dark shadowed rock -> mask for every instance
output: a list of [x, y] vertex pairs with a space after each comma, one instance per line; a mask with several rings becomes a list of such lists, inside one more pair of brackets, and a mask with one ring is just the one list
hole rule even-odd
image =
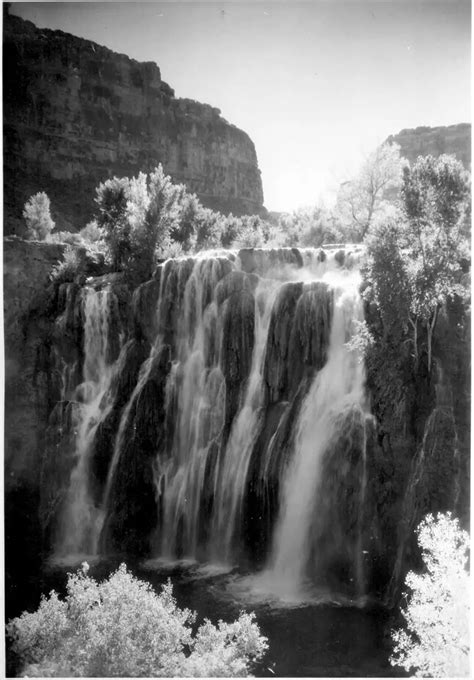
[[226, 382], [226, 426], [229, 427], [238, 407], [239, 397], [250, 372], [254, 340], [255, 306], [254, 296], [249, 290], [244, 289], [240, 292], [234, 292], [223, 302], [219, 312], [222, 316], [222, 325], [221, 366]]
[[298, 301], [302, 293], [303, 286], [301, 282], [283, 284], [273, 308], [271, 317], [266, 350], [264, 376], [269, 389], [269, 397], [271, 402], [276, 402], [282, 399], [288, 399], [291, 376], [295, 366], [289, 364], [290, 345]]
[[36, 484], [38, 479], [41, 450], [47, 419], [55, 397], [52, 388], [54, 378], [50, 353], [51, 340], [56, 312], [56, 294], [50, 278], [52, 269], [62, 257], [65, 246], [41, 242], [27, 241], [12, 237], [4, 239], [4, 300], [5, 388], [7, 396], [5, 403], [5, 486], [8, 487], [10, 476], [13, 483], [18, 484], [18, 477], [29, 479]]
[[117, 368], [110, 387], [112, 405], [108, 414], [98, 427], [94, 438], [91, 456], [91, 469], [93, 493], [97, 503], [100, 503], [114, 449], [117, 433], [124, 408], [129, 400], [136, 385], [140, 368], [149, 354], [149, 345], [142, 341], [131, 340], [123, 347]]
[[151, 532], [155, 529], [158, 520], [153, 465], [155, 457], [159, 454], [166, 438], [164, 430], [165, 416], [165, 396], [166, 378], [170, 369], [170, 347], [164, 346], [156, 356], [147, 377], [134, 397], [129, 413], [122, 440], [115, 445], [120, 447], [118, 460], [112, 485], [108, 516], [103, 534], [103, 543], [109, 550], [126, 551], [142, 554], [148, 550]]
[[151, 345], [155, 339], [158, 328], [158, 307], [160, 288], [160, 278], [158, 277], [143, 284], [135, 290], [132, 303], [134, 324], [134, 332], [137, 338], [145, 338]]

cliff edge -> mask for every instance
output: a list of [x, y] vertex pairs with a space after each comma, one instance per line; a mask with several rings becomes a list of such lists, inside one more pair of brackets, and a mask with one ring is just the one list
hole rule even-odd
[[95, 186], [111, 176], [129, 176], [152, 169], [160, 162], [175, 182], [183, 182], [207, 207], [240, 215], [260, 213], [263, 208], [263, 191], [254, 144], [246, 133], [224, 120], [216, 108], [187, 99], [176, 98], [171, 87], [162, 81], [159, 67], [150, 61], [142, 63], [89, 41], [57, 30], [39, 29], [32, 23], [8, 14], [4, 18], [3, 75], [4, 147], [4, 217], [6, 234], [24, 232], [21, 217], [23, 205], [30, 195], [38, 191], [46, 191], [51, 199], [53, 216], [59, 229], [80, 230], [91, 218], [94, 208]]
[[415, 161], [417, 157], [430, 155], [437, 157], [443, 154], [454, 154], [458, 160], [462, 162], [467, 170], [471, 170], [471, 126], [468, 122], [448, 126], [430, 127], [425, 126], [412, 129], [405, 129], [387, 139], [387, 143], [398, 143], [401, 148], [401, 156], [407, 158], [411, 163]]

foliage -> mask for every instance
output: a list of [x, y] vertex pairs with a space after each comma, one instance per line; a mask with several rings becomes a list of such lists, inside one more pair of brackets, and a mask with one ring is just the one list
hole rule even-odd
[[437, 159], [419, 157], [413, 167], [404, 168], [401, 192], [402, 202], [400, 209], [394, 218], [374, 222], [367, 236], [368, 259], [366, 277], [370, 284], [365, 297], [376, 302], [386, 329], [390, 327], [389, 319], [398, 319], [401, 329], [409, 329], [415, 368], [417, 367], [421, 351], [426, 350], [428, 371], [432, 368], [432, 340], [440, 308], [450, 299], [468, 294], [463, 281], [463, 263], [468, 261], [468, 242], [465, 234], [470, 194], [469, 177], [461, 164], [452, 157], [442, 156]]
[[393, 332], [400, 336], [406, 331], [409, 323], [410, 295], [408, 277], [406, 269], [406, 256], [401, 247], [401, 231], [400, 224], [403, 217], [392, 219], [375, 223], [366, 239], [368, 258], [364, 273], [371, 286], [364, 291], [364, 297], [369, 300], [375, 302], [381, 317], [384, 335], [393, 337]]
[[374, 339], [367, 323], [365, 320], [360, 321], [355, 318], [352, 322], [353, 332], [350, 340], [344, 344], [348, 351], [356, 352], [356, 354], [360, 356], [360, 361], [364, 361], [365, 358], [369, 350], [374, 344]]
[[315, 206], [298, 209], [291, 214], [285, 214], [281, 216], [278, 222], [278, 229], [280, 233], [280, 245], [284, 246], [319, 247], [325, 244], [338, 242], [346, 240], [334, 215], [322, 205], [313, 205]]
[[112, 267], [143, 279], [149, 278], [157, 261], [165, 256], [167, 252], [186, 252], [203, 248], [220, 246], [221, 216], [203, 207], [195, 195], [186, 192], [184, 185], [175, 185], [160, 165], [149, 175], [142, 173], [132, 179], [126, 178], [108, 180], [98, 187], [96, 200], [99, 209], [98, 226], [103, 229]]
[[421, 574], [409, 573], [406, 578], [406, 585], [412, 592], [406, 607], [402, 612], [406, 622], [406, 630], [401, 629], [391, 632], [395, 644], [394, 652], [390, 660], [393, 665], [401, 666], [408, 671], [415, 669], [416, 676], [456, 677], [469, 675], [469, 575], [467, 569], [469, 545], [469, 535], [459, 527], [458, 521], [448, 514], [428, 515], [418, 528], [418, 543], [422, 551], [425, 573]]
[[28, 236], [31, 240], [44, 240], [48, 238], [54, 228], [55, 224], [50, 215], [50, 200], [46, 193], [40, 192], [31, 196], [25, 204], [23, 212], [23, 217], [26, 223]]
[[100, 228], [104, 229], [104, 238], [108, 248], [108, 253], [113, 269], [122, 269], [126, 264], [131, 253], [130, 238], [130, 226], [127, 213], [127, 205], [130, 192], [130, 180], [126, 178], [120, 178], [114, 177], [99, 185], [96, 191], [96, 201], [99, 211], [97, 222]]
[[373, 222], [374, 218], [378, 216], [391, 214], [390, 198], [395, 195], [401, 183], [403, 162], [400, 156], [400, 145], [384, 143], [367, 157], [357, 177], [341, 186], [337, 201], [337, 211], [344, 230], [350, 235], [350, 241], [359, 242], [364, 238]]
[[170, 177], [165, 175], [161, 165], [148, 175], [141, 173], [135, 178], [114, 178], [103, 183], [96, 190], [98, 207], [97, 228], [102, 231], [108, 254], [108, 258], [113, 269], [124, 270], [129, 274], [143, 280], [150, 277], [156, 264], [164, 258], [206, 249], [252, 247], [260, 247], [271, 242], [275, 246], [281, 244], [277, 230], [257, 216], [235, 217], [231, 214], [226, 217], [203, 206], [195, 194], [188, 193], [184, 185], [173, 183]]
[[232, 247], [239, 248], [257, 248], [262, 247], [266, 244], [268, 237], [266, 226], [259, 216], [242, 216], [239, 221], [240, 222], [237, 235], [232, 244]]
[[103, 242], [104, 238], [104, 231], [98, 224], [96, 220], [91, 220], [84, 228], [80, 230], [79, 235], [82, 240], [87, 243], [99, 243]]
[[53, 266], [50, 277], [52, 281], [59, 284], [60, 283], [73, 282], [82, 269], [83, 260], [77, 248], [68, 244], [63, 254], [63, 259]]
[[82, 569], [68, 577], [66, 598], [62, 601], [55, 592], [43, 598], [37, 612], [24, 614], [8, 623], [7, 632], [12, 641], [13, 649], [24, 661], [23, 674], [31, 676], [76, 677], [81, 676], [105, 677], [122, 676], [144, 677], [215, 676], [247, 676], [252, 662], [261, 658], [267, 647], [266, 639], [262, 636], [252, 614], [241, 613], [238, 620], [230, 624], [220, 621], [216, 627], [206, 620], [193, 637], [192, 628], [196, 615], [188, 610], [178, 609], [169, 582], [157, 596], [150, 585], [133, 577], [123, 565], [105, 581], [99, 583], [87, 575], [88, 565], [84, 563]]
[[161, 246], [157, 248], [156, 253], [156, 259], [157, 263], [166, 260], [170, 258], [176, 258], [180, 257], [185, 253], [181, 244], [169, 238], [163, 242]]

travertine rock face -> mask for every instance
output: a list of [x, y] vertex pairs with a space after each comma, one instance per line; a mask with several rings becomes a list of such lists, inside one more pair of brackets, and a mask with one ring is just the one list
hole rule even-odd
[[443, 154], [454, 154], [469, 170], [471, 166], [471, 124], [462, 123], [457, 125], [434, 127], [418, 127], [414, 129], [404, 129], [399, 133], [388, 138], [386, 142], [399, 144], [401, 148], [401, 155], [411, 162], [415, 161], [418, 156], [432, 155], [437, 157]]
[[7, 233], [22, 233], [21, 213], [24, 203], [31, 194], [41, 190], [47, 191], [52, 203], [52, 213], [59, 229], [79, 229], [90, 219], [94, 208], [94, 190], [98, 183], [112, 176], [132, 176], [141, 170], [148, 171], [161, 162], [174, 181], [185, 183], [190, 191], [195, 192], [207, 207], [236, 214], [252, 214], [260, 212], [263, 206], [262, 184], [254, 145], [246, 133], [224, 120], [216, 108], [187, 99], [176, 99], [172, 89], [162, 80], [158, 66], [151, 62], [141, 63], [91, 42], [62, 32], [36, 28], [32, 23], [13, 16], [4, 19], [4, 124], [5, 210]]
[[5, 485], [7, 489], [21, 477], [36, 481], [39, 469], [40, 448], [45, 426], [51, 407], [51, 378], [50, 354], [51, 332], [55, 309], [54, 291], [50, 278], [52, 268], [62, 257], [65, 245], [40, 242], [29, 242], [12, 237], [4, 240], [4, 330], [5, 350]]

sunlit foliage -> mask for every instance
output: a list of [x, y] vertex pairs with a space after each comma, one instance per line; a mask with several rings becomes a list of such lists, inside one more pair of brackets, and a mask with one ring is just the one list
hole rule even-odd
[[202, 206], [196, 195], [187, 192], [184, 185], [174, 184], [160, 164], [150, 175], [142, 173], [133, 178], [113, 178], [103, 183], [97, 188], [98, 226], [103, 232], [110, 263], [113, 270], [122, 270], [141, 279], [149, 278], [157, 262], [165, 258], [199, 250], [226, 247], [261, 246], [268, 240], [268, 233], [265, 229], [265, 223], [257, 216], [227, 217]]
[[406, 578], [406, 587], [412, 592], [408, 597], [408, 602], [402, 613], [405, 620], [405, 628], [393, 631], [394, 650], [390, 662], [422, 677], [464, 677], [469, 675], [469, 601], [470, 591], [467, 567], [469, 551], [469, 535], [459, 527], [459, 522], [448, 513], [427, 516], [418, 529], [418, 543], [421, 548], [425, 570], [422, 574], [409, 573]]
[[28, 238], [35, 240], [44, 240], [48, 238], [55, 226], [55, 224], [51, 217], [50, 210], [50, 200], [46, 193], [40, 192], [29, 198], [24, 207], [23, 216], [26, 222]]
[[350, 240], [354, 242], [360, 241], [364, 238], [375, 218], [384, 215], [388, 216], [392, 215], [393, 200], [401, 184], [402, 176], [403, 161], [400, 157], [400, 145], [384, 143], [366, 158], [357, 176], [352, 180], [344, 183], [340, 189], [337, 202], [337, 213], [344, 231], [350, 235]]
[[30, 676], [69, 677], [91, 676], [96, 677], [130, 676], [135, 677], [164, 677], [247, 676], [252, 663], [262, 657], [267, 647], [266, 639], [261, 634], [252, 614], [241, 613], [239, 619], [230, 624], [220, 622], [215, 626], [206, 620], [193, 636], [192, 628], [196, 615], [187, 609], [179, 610], [173, 597], [171, 584], [165, 585], [160, 594], [156, 594], [150, 585], [133, 577], [123, 565], [106, 580], [100, 583], [87, 575], [88, 567], [86, 562], [78, 573], [69, 575], [66, 598], [61, 600], [54, 591], [43, 598], [37, 612], [24, 614], [8, 623], [7, 632], [12, 641], [13, 649], [23, 661], [22, 674]]
[[346, 240], [347, 234], [343, 232], [333, 212], [322, 205], [317, 205], [299, 209], [290, 214], [285, 214], [280, 217], [278, 224], [278, 232], [275, 236], [278, 243], [282, 246], [319, 247], [325, 244], [342, 242]]

